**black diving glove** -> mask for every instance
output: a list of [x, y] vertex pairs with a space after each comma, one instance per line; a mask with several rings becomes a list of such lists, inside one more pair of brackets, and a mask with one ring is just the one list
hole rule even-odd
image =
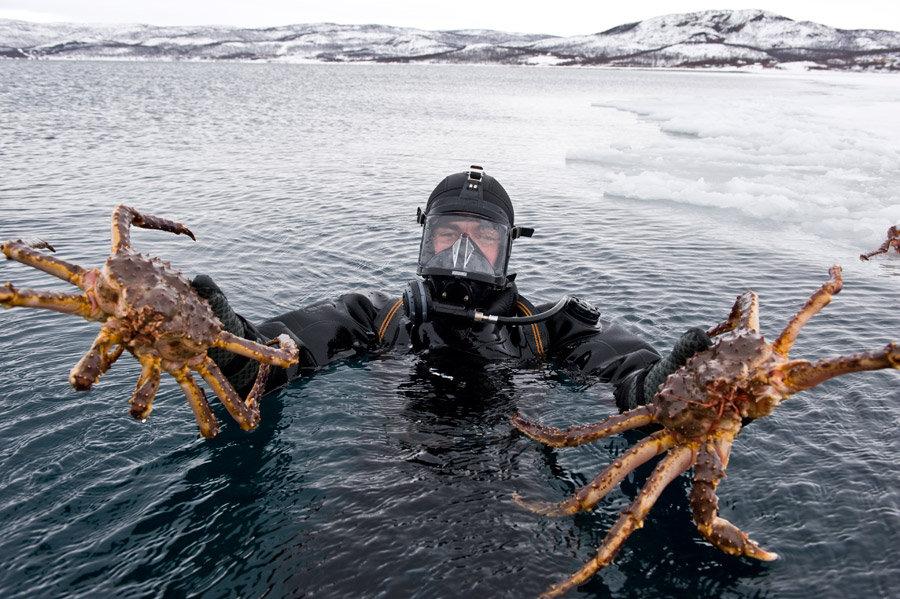
[[[191, 285], [198, 294], [209, 303], [215, 315], [221, 322], [225, 330], [237, 336], [254, 341], [261, 342], [266, 342], [254, 326], [236, 313], [230, 306], [224, 293], [208, 275], [199, 275], [191, 281]], [[208, 354], [236, 389], [243, 389], [252, 385], [256, 377], [259, 365], [257, 361], [217, 348], [209, 348]]]
[[684, 365], [695, 353], [708, 349], [712, 344], [711, 339], [702, 328], [697, 327], [687, 330], [676, 342], [672, 351], [648, 368], [632, 376], [628, 382], [620, 387], [625, 391], [615, 394], [618, 408], [622, 411], [626, 411], [648, 403], [658, 391], [660, 386], [668, 376]]

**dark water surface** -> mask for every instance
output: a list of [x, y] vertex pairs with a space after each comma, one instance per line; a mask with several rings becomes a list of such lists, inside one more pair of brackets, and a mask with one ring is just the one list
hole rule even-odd
[[[534, 239], [517, 242], [511, 259], [523, 292], [537, 302], [580, 293], [664, 351], [686, 327], [721, 321], [737, 293], [751, 286], [760, 294], [762, 330], [773, 337], [838, 261], [845, 265], [845, 291], [805, 327], [793, 355], [811, 359], [881, 346], [900, 337], [900, 262], [893, 257], [862, 264], [855, 258], [882, 230], [862, 229], [853, 245], [854, 204], [830, 201], [847, 218], [824, 221], [817, 203], [792, 204], [790, 225], [782, 223], [774, 200], [767, 216], [640, 193], [606, 194], [610, 166], [585, 158], [585, 150], [658, 139], [700, 147], [704, 135], [668, 135], [643, 116], [594, 106], [613, 98], [671, 98], [687, 107], [694, 96], [739, 109], [806, 94], [806, 115], [847, 128], [847, 117], [832, 112], [834, 102], [861, 96], [894, 103], [897, 89], [870, 75], [829, 79], [654, 72], [410, 66], [0, 62], [0, 238], [46, 238], [67, 260], [98, 267], [108, 252], [110, 211], [120, 201], [187, 223], [199, 241], [148, 231], [134, 233], [137, 248], [169, 259], [187, 274], [209, 273], [242, 313], [255, 320], [350, 290], [400, 290], [414, 270], [419, 233], [413, 214], [441, 176], [479, 162], [502, 181], [516, 201], [518, 221], [538, 228]], [[200, 440], [188, 406], [173, 381], [165, 378], [152, 417], [143, 425], [127, 417], [127, 401], [140, 369], [124, 357], [89, 394], [76, 393], [67, 385], [67, 373], [88, 347], [98, 327], [68, 316], [17, 309], [0, 313], [0, 596], [405, 597], [532, 596], [581, 567], [643, 482], [647, 469], [628, 479], [590, 514], [550, 520], [522, 511], [508, 500], [513, 492], [558, 501], [584, 483], [636, 439], [620, 436], [578, 449], [548, 450], [512, 432], [507, 417], [517, 409], [556, 425], [598, 420], [611, 412], [611, 387], [579, 383], [552, 369], [520, 369], [501, 364], [473, 373], [401, 353], [337, 365], [264, 401], [260, 429], [243, 434], [217, 406], [224, 431], [213, 441]], [[729, 597], [896, 596], [900, 564], [894, 552], [900, 530], [898, 373], [882, 371], [846, 376], [799, 395], [739, 436], [721, 493], [721, 512], [783, 558], [767, 565], [726, 556], [702, 540], [691, 523], [684, 476], [663, 494], [646, 525], [628, 541], [615, 562], [574, 594], [599, 597]], [[881, 201], [898, 191], [896, 139], [877, 160], [858, 160], [851, 175], [828, 168], [828, 176]], [[47, 275], [7, 261], [0, 276], [22, 287], [65, 288]], [[871, 219], [900, 217], [896, 202], [864, 213]], [[773, 169], [812, 148], [799, 147], [769, 159]], [[843, 136], [860, 150], [851, 126]]]

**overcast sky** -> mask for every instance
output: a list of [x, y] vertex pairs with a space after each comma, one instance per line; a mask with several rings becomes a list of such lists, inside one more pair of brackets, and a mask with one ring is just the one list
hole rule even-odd
[[250, 2], [233, 0], [0, 0], [0, 17], [43, 22], [66, 21], [76, 22], [143, 23], [163, 25], [194, 25], [215, 24], [251, 27], [297, 23], [332, 22], [347, 24], [370, 23], [434, 29], [484, 28], [515, 32], [573, 35], [595, 33], [620, 24], [665, 14], [720, 8], [761, 8], [798, 20], [809, 20], [844, 29], [867, 28], [900, 30], [900, 1], [858, 0], [757, 0], [727, 1], [654, 0], [625, 2], [603, 2], [599, 0], [476, 0], [446, 1], [398, 0], [381, 3], [370, 0], [255, 0]]

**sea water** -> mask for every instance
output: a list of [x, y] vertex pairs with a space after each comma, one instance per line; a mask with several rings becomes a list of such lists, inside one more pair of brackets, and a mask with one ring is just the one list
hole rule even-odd
[[[685, 329], [722, 321], [737, 294], [751, 287], [760, 294], [762, 331], [772, 339], [839, 262], [844, 268], [845, 289], [803, 329], [792, 356], [812, 359], [875, 348], [900, 339], [900, 260], [894, 255], [859, 261], [900, 219], [900, 77], [869, 74], [791, 74], [437, 66], [48, 62], [0, 61], [0, 238], [47, 239], [60, 257], [91, 268], [108, 255], [111, 208], [121, 202], [189, 225], [198, 241], [154, 231], [134, 231], [137, 249], [169, 260], [188, 276], [206, 272], [218, 282], [239, 312], [254, 321], [349, 291], [400, 293], [414, 273], [420, 230], [413, 217], [441, 177], [478, 163], [503, 183], [515, 202], [517, 223], [537, 229], [534, 238], [516, 240], [511, 261], [522, 293], [537, 303], [577, 293], [664, 352]], [[641, 468], [589, 514], [550, 519], [522, 511], [509, 500], [513, 492], [555, 502], [571, 494], [637, 439], [623, 435], [575, 449], [548, 450], [512, 431], [507, 417], [518, 410], [555, 426], [596, 421], [614, 411], [609, 385], [574, 379], [551, 366], [524, 369], [502, 363], [462, 377], [402, 351], [337, 364], [266, 399], [260, 429], [244, 434], [217, 405], [224, 431], [213, 441], [202, 440], [178, 386], [166, 376], [148, 422], [130, 420], [126, 405], [140, 368], [126, 355], [88, 394], [73, 391], [65, 378], [95, 336], [98, 326], [66, 315], [17, 309], [0, 313], [0, 593], [4, 596], [184, 596], [447, 597], [535, 595], [588, 561], [621, 510], [632, 500], [649, 472]], [[690, 520], [688, 476], [673, 483], [612, 564], [572, 594], [587, 596], [797, 597], [896, 594], [900, 568], [891, 550], [900, 532], [898, 372], [850, 374], [799, 394], [739, 436], [720, 495], [720, 512], [782, 558], [767, 565], [724, 555], [702, 540]], [[22, 287], [62, 290], [66, 285], [41, 272], [7, 261], [0, 276]]]

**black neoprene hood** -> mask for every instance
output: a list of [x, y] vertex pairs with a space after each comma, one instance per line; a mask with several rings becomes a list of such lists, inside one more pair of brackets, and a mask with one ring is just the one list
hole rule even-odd
[[460, 197], [469, 180], [469, 172], [462, 172], [447, 176], [437, 185], [430, 195], [425, 208], [425, 215], [449, 212], [470, 212], [512, 227], [514, 223], [514, 211], [511, 199], [501, 184], [494, 178], [485, 174], [481, 174], [481, 199], [465, 198]]

